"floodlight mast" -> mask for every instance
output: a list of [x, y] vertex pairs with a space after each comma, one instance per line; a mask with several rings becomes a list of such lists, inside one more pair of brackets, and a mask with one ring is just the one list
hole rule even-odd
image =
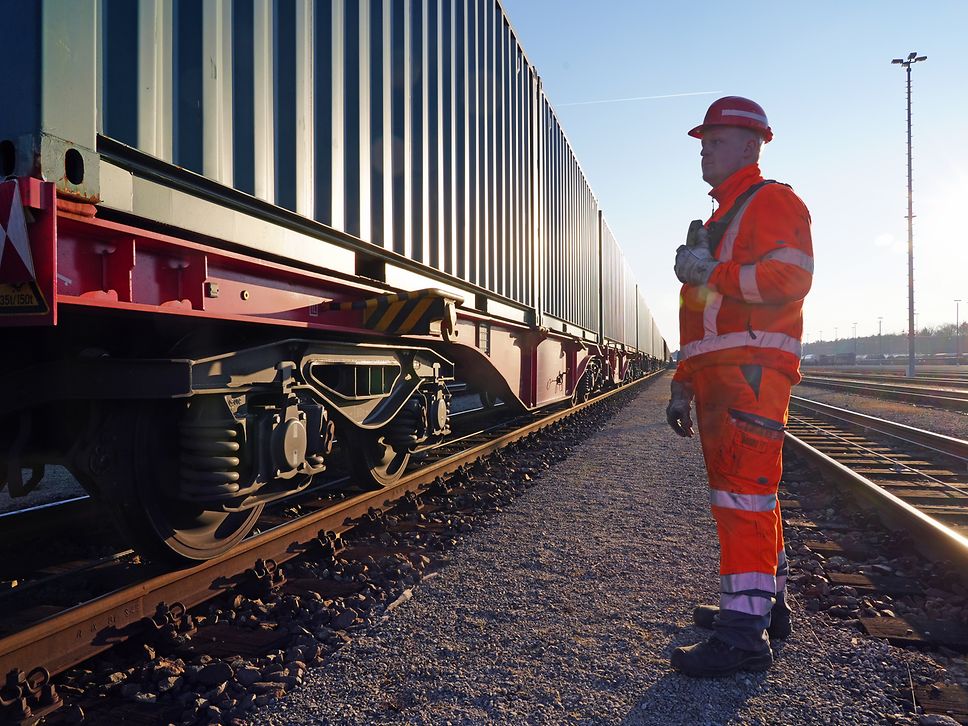
[[907, 145], [908, 219], [908, 280], [909, 324], [908, 333], [909, 345], [908, 368], [907, 377], [915, 377], [915, 337], [913, 267], [913, 205], [912, 162], [912, 121], [911, 67], [914, 63], [927, 60], [927, 56], [918, 56], [916, 52], [911, 52], [906, 59], [896, 58], [892, 60], [892, 64], [898, 64], [905, 68], [907, 79]]

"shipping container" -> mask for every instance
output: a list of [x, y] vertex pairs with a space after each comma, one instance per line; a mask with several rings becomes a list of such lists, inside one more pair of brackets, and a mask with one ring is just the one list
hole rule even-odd
[[653, 326], [651, 313], [646, 303], [643, 295], [641, 289], [637, 288], [636, 292], [637, 310], [636, 316], [637, 326], [637, 330], [636, 345], [638, 350], [643, 352], [648, 355], [654, 356], [655, 352], [653, 344]]
[[602, 287], [603, 336], [607, 341], [624, 345], [631, 349], [636, 348], [637, 324], [637, 285], [632, 271], [609, 227], [602, 215], [600, 219]]
[[558, 120], [499, 3], [488, 0], [330, 0], [203, 0], [49, 0], [6, 4], [4, 42], [17, 63], [4, 81], [11, 103], [0, 122], [3, 173], [54, 179], [61, 191], [98, 202], [103, 214], [129, 215], [224, 240], [280, 258], [354, 274], [361, 272], [403, 289], [430, 279], [485, 296], [508, 307], [491, 306], [523, 321], [543, 314], [599, 334], [598, 206]]

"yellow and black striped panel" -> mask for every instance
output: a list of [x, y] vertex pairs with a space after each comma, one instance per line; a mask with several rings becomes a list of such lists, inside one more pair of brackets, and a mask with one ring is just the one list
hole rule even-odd
[[363, 326], [382, 333], [401, 335], [423, 335], [441, 333], [439, 324], [447, 312], [447, 305], [455, 303], [455, 296], [436, 289], [429, 289], [385, 295], [363, 300], [330, 304], [330, 310], [363, 310]]

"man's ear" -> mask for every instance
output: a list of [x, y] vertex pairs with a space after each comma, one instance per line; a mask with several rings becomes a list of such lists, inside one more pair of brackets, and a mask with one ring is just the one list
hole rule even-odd
[[748, 157], [754, 158], [757, 156], [758, 148], [758, 140], [750, 138], [752, 139], [748, 139], [747, 144], [745, 150]]

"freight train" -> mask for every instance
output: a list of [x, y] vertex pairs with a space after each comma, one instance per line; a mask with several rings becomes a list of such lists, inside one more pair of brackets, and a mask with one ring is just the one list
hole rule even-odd
[[0, 370], [0, 482], [16, 497], [38, 486], [48, 465], [66, 466], [144, 554], [154, 558], [193, 562], [223, 554], [251, 531], [265, 504], [305, 489], [339, 454], [358, 478], [383, 487], [400, 478], [411, 460], [450, 432], [450, 398], [457, 385], [517, 412], [580, 399], [665, 365], [670, 352], [516, 34], [497, 0], [46, 0], [4, 3], [0, 133], [0, 316], [5, 352]]

